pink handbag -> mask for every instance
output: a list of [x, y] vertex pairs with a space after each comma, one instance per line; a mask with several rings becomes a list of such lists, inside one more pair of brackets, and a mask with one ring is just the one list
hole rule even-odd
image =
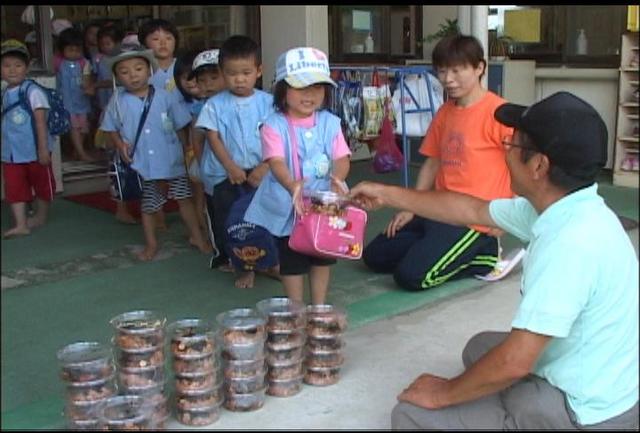
[[[288, 243], [289, 247], [293, 250], [307, 255], [326, 258], [340, 258], [357, 260], [361, 258], [367, 219], [367, 213], [362, 209], [352, 206], [343, 204], [337, 194], [330, 191], [317, 191], [310, 193], [312, 197], [303, 197], [303, 204], [305, 211], [302, 215], [296, 214], [292, 231]], [[292, 142], [292, 155], [295, 177], [300, 178], [297, 147], [297, 141], [294, 130], [289, 122], [289, 130]]]
[[308, 255], [327, 258], [340, 258], [357, 260], [361, 258], [367, 218], [367, 213], [359, 208], [347, 205], [339, 212], [326, 213], [315, 211], [310, 199], [304, 198], [305, 211], [304, 215], [296, 215], [293, 230], [289, 239], [289, 247], [293, 250]]

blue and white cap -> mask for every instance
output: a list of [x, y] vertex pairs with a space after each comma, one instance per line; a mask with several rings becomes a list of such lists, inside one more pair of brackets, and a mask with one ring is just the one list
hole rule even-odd
[[189, 80], [193, 79], [198, 71], [198, 69], [209, 66], [218, 66], [219, 62], [219, 49], [211, 49], [200, 52], [195, 58], [192, 64], [192, 70], [188, 76]]
[[276, 63], [276, 81], [285, 80], [292, 88], [303, 88], [314, 84], [323, 83], [327, 83], [337, 87], [336, 83], [330, 78], [330, 70], [327, 56], [323, 51], [310, 47], [298, 47], [291, 49], [280, 55]]

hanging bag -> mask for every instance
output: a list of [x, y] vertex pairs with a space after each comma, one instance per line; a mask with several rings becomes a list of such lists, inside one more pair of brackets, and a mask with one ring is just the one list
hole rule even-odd
[[397, 146], [394, 132], [389, 113], [389, 106], [387, 105], [385, 111], [385, 115], [382, 124], [380, 137], [375, 142], [375, 146], [376, 152], [373, 161], [373, 167], [375, 172], [380, 173], [385, 173], [399, 170], [404, 165], [404, 156]]
[[[116, 151], [113, 159], [110, 164], [108, 174], [110, 178], [111, 185], [110, 190], [113, 198], [119, 201], [126, 201], [138, 199], [142, 197], [142, 183], [139, 175], [137, 171], [131, 167], [131, 165], [123, 161], [118, 151]], [[130, 154], [131, 159], [133, 157], [140, 135], [148, 114], [154, 95], [154, 88], [150, 84], [149, 90], [138, 126], [134, 142], [133, 148]]]
[[[303, 197], [303, 205], [305, 212], [301, 215], [296, 213], [293, 228], [288, 243], [289, 247], [293, 250], [306, 255], [327, 258], [339, 258], [356, 260], [361, 259], [367, 218], [367, 213], [362, 209], [345, 204], [336, 194], [330, 191], [315, 191]], [[287, 119], [292, 144], [291, 149], [292, 164], [294, 169], [294, 178], [300, 179], [301, 175], [298, 160], [298, 154], [297, 139], [292, 126]]]

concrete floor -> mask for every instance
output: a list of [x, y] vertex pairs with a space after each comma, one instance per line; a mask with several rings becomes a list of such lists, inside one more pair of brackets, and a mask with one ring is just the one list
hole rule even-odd
[[[485, 330], [509, 330], [512, 317], [518, 304], [521, 272], [518, 268], [502, 281], [489, 283], [479, 289], [429, 305], [425, 308], [366, 325], [345, 334], [346, 347], [342, 378], [337, 384], [327, 387], [313, 387], [305, 384], [300, 394], [287, 398], [267, 397], [263, 408], [255, 412], [239, 413], [222, 410], [219, 421], [200, 429], [389, 429], [391, 411], [396, 402], [396, 396], [423, 371], [451, 378], [462, 371], [461, 352], [467, 340], [476, 333]], [[172, 418], [166, 427], [170, 429], [196, 429], [196, 427], [183, 426]], [[638, 255], [638, 228], [628, 232]]]

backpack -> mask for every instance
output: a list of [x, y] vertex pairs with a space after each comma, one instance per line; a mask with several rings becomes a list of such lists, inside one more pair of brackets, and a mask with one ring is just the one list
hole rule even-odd
[[49, 103], [50, 107], [48, 111], [47, 123], [48, 133], [53, 136], [64, 134], [71, 130], [70, 116], [69, 112], [65, 109], [61, 95], [56, 90], [43, 86], [33, 80], [27, 79], [24, 83], [20, 85], [19, 92], [19, 100], [2, 111], [3, 115], [19, 105], [21, 105], [30, 115], [34, 135], [37, 134], [36, 129], [34, 116], [27, 97], [30, 86], [34, 85], [39, 87], [45, 94]]
[[249, 271], [256, 270], [267, 270], [279, 263], [277, 246], [273, 235], [263, 227], [244, 221], [244, 215], [255, 193], [255, 190], [244, 194], [234, 202], [230, 209], [225, 225], [225, 233], [226, 239], [225, 248], [235, 270]]

